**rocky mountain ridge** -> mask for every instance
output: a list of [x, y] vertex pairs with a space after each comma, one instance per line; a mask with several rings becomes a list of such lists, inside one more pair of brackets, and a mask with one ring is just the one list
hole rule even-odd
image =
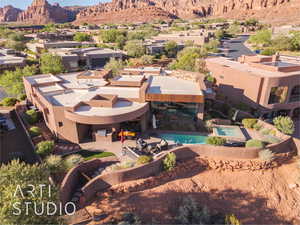
[[22, 11], [11, 6], [6, 6], [0, 9], [0, 22], [18, 22], [34, 24], [61, 23], [74, 21], [78, 24], [85, 23], [113, 23], [136, 22], [147, 22], [156, 19], [168, 20], [176, 18], [180, 18], [187, 19], [211, 16], [234, 18], [240, 19], [245, 18], [254, 17], [268, 21], [269, 20], [300, 22], [300, 0], [113, 0], [110, 2], [87, 7], [61, 7], [58, 3], [51, 5], [45, 0], [33, 0], [32, 4], [26, 10]]

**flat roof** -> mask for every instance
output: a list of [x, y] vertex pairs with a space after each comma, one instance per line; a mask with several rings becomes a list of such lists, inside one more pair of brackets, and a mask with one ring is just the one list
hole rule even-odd
[[54, 82], [60, 82], [61, 80], [60, 78], [51, 74], [43, 74], [41, 75], [37, 75], [26, 77], [24, 78], [31, 84], [40, 84]]
[[104, 86], [109, 83], [103, 79], [77, 79], [77, 76], [80, 75], [80, 72], [75, 72], [73, 73], [63, 74], [56, 76], [58, 77], [63, 81], [62, 85], [69, 89], [80, 89], [89, 88], [97, 86], [97, 87]]
[[54, 85], [47, 86], [41, 87], [39, 87], [39, 90], [44, 93], [59, 91], [61, 91], [65, 89], [61, 86], [56, 84]]
[[113, 79], [113, 80], [117, 81], [126, 82], [142, 82], [144, 78], [144, 76], [132, 75], [133, 76], [129, 75], [121, 75], [123, 76], [118, 76]]
[[80, 115], [91, 116], [114, 116], [122, 114], [131, 113], [129, 112], [135, 111], [143, 107], [149, 103], [141, 103], [125, 101], [117, 101], [113, 106], [112, 108], [106, 107], [93, 107], [85, 105], [86, 106], [80, 106], [80, 107], [76, 109], [75, 113]]
[[105, 87], [106, 86], [103, 87], [86, 89], [70, 90], [66, 91], [63, 93], [58, 93], [50, 94], [46, 95], [47, 98], [52, 104], [60, 106], [66, 106], [70, 107], [74, 106], [80, 102], [81, 101], [88, 101], [92, 99], [95, 95], [100, 94], [98, 95], [105, 94], [116, 95], [120, 98], [139, 98], [139, 88], [121, 87], [113, 87], [109, 86]]
[[[300, 71], [290, 72], [271, 71], [255, 67], [252, 66], [246, 63], [241, 63], [237, 61], [231, 60], [227, 58], [223, 57], [210, 57], [212, 58], [207, 58], [206, 61], [219, 64], [225, 66], [233, 68], [241, 71], [254, 73], [252, 74], [264, 77], [274, 77], [295, 75], [299, 75], [300, 73]], [[285, 62], [281, 62], [281, 66], [283, 63]], [[260, 63], [258, 64], [262, 64], [264, 63]], [[300, 64], [296, 64], [299, 65], [300, 65]]]
[[148, 80], [150, 84], [147, 93], [152, 94], [163, 94], [184, 95], [203, 95], [203, 92], [202, 92], [198, 83], [186, 80], [179, 79], [175, 77], [165, 76], [153, 76], [148, 78]]

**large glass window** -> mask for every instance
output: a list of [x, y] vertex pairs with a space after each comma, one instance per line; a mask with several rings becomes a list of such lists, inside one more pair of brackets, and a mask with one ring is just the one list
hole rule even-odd
[[288, 91], [288, 87], [286, 86], [280, 86], [278, 87], [272, 87], [271, 90], [269, 98], [268, 103], [269, 104], [284, 103], [286, 100]]
[[166, 102], [151, 102], [151, 110], [157, 121], [157, 128], [163, 130], [170, 130], [193, 131], [197, 131], [197, 122], [196, 124], [197, 119], [198, 105], [195, 103], [186, 103]]
[[296, 85], [298, 86], [294, 86], [291, 92], [290, 98], [289, 101], [292, 102], [300, 101], [300, 85]]

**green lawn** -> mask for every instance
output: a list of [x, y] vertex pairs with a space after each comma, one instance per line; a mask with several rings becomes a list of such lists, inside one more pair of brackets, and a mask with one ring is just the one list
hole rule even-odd
[[83, 159], [86, 161], [97, 158], [102, 158], [111, 156], [115, 156], [115, 154], [110, 152], [96, 152], [85, 150], [83, 150], [81, 151], [77, 153], [75, 153], [80, 155], [85, 158]]

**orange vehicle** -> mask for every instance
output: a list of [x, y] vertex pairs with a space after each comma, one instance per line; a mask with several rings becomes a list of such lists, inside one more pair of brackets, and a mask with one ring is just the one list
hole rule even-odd
[[120, 132], [119, 132], [118, 136], [121, 137], [121, 136], [133, 138], [136, 137], [136, 132], [128, 131], [122, 131]]

